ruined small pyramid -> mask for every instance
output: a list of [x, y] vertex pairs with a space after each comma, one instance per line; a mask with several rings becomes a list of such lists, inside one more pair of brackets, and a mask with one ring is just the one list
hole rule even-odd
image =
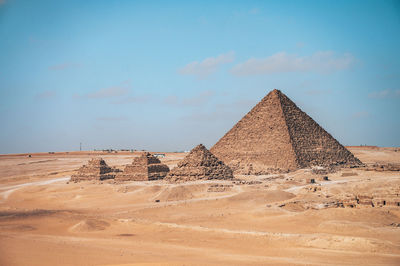
[[87, 165], [84, 165], [78, 169], [78, 173], [75, 174], [71, 176], [71, 181], [75, 181], [75, 182], [79, 181], [96, 180], [114, 179], [115, 175], [119, 170], [114, 168], [109, 167], [106, 163], [102, 158], [94, 158], [89, 161]]
[[181, 161], [178, 164], [174, 169], [172, 169], [165, 179], [171, 182], [191, 181], [198, 180], [225, 179], [232, 179], [233, 175], [232, 170], [227, 166], [207, 149], [204, 145], [200, 144], [192, 149], [188, 155]]
[[126, 166], [124, 170], [116, 175], [115, 180], [120, 181], [144, 181], [162, 179], [166, 176], [169, 171], [169, 167], [166, 165], [161, 163], [161, 161], [150, 153], [147, 152], [136, 158], [135, 157], [132, 163]]
[[233, 169], [235, 173], [246, 174], [265, 174], [275, 172], [286, 172], [302, 168], [317, 166], [331, 166], [335, 165], [356, 166], [363, 164], [357, 158], [319, 125], [284, 94], [280, 91], [275, 89], [266, 96], [212, 147], [210, 151], [220, 158]]

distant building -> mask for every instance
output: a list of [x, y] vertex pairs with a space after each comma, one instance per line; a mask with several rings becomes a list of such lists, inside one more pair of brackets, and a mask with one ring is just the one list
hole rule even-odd
[[164, 158], [165, 156], [165, 154], [161, 153], [160, 153], [153, 154], [154, 157], [159, 158]]

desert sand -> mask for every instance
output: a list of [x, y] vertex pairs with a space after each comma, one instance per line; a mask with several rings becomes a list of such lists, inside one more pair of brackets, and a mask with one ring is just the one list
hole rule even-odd
[[[72, 152], [68, 153], [4, 155], [0, 155], [0, 265], [267, 265], [305, 264], [314, 265], [344, 264], [353, 265], [400, 265], [400, 207], [395, 205], [400, 201], [400, 171], [365, 171], [374, 163], [400, 163], [400, 150], [395, 148], [359, 147], [347, 148], [368, 167], [362, 168], [345, 168], [334, 173], [317, 174], [309, 169], [303, 169], [285, 174], [246, 176], [235, 175], [234, 180], [216, 180], [196, 181], [174, 184], [162, 180], [117, 182], [113, 180], [74, 182], [69, 181], [71, 175], [91, 158], [100, 156], [111, 166], [121, 169], [140, 153], [128, 153]], [[184, 157], [185, 153], [168, 153], [160, 161], [172, 168]], [[314, 185], [308, 181], [315, 178]]]

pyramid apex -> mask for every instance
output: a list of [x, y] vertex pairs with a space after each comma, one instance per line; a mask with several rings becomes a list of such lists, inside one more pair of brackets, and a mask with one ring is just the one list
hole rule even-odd
[[205, 146], [204, 145], [200, 143], [200, 144], [195, 147], [198, 147], [205, 148]]
[[275, 94], [282, 94], [282, 92], [281, 91], [277, 89], [272, 89], [274, 90], [270, 91], [270, 93]]
[[193, 150], [207, 150], [207, 148], [202, 144], [197, 145], [194, 149], [193, 147]]

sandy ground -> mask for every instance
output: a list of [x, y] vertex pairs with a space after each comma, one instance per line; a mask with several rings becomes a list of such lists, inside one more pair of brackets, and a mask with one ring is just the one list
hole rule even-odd
[[[169, 184], [163, 181], [114, 183], [113, 181], [72, 183], [68, 182], [70, 175], [80, 166], [93, 156], [102, 156], [110, 166], [121, 167], [130, 162], [135, 154], [128, 153], [105, 154], [85, 152], [21, 155], [0, 155], [0, 265], [267, 265], [296, 264], [319, 265], [400, 265], [400, 207], [394, 206], [400, 197], [400, 172], [380, 172], [361, 169], [345, 169], [328, 175], [330, 181], [323, 181], [322, 175], [317, 175], [306, 169], [283, 175], [253, 176], [236, 176], [244, 182], [232, 181], [195, 182], [180, 184]], [[394, 148], [350, 147], [351, 151], [366, 164], [381, 163], [400, 163], [400, 150]], [[388, 204], [383, 207], [359, 204], [353, 208], [339, 206], [343, 200], [359, 195], [368, 196], [385, 200]], [[177, 153], [168, 154], [162, 161], [172, 167], [185, 155]], [[306, 183], [308, 178], [315, 178], [316, 184]]]

